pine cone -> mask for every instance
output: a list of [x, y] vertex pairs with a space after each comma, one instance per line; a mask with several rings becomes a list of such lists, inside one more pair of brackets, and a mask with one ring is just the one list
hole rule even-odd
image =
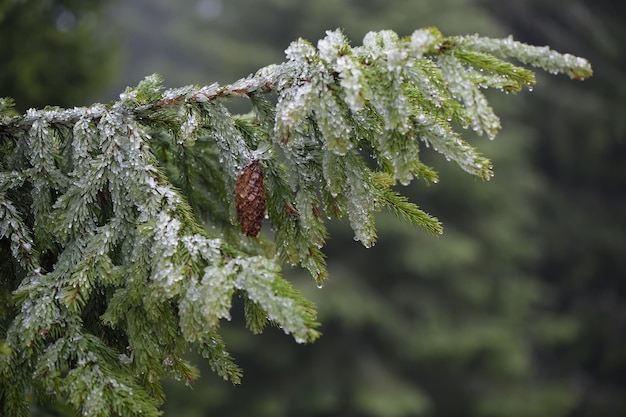
[[237, 217], [243, 232], [246, 236], [256, 237], [260, 232], [264, 218], [264, 212], [266, 204], [266, 200], [264, 184], [263, 170], [258, 160], [254, 160], [238, 174], [235, 186], [235, 204], [237, 212]]

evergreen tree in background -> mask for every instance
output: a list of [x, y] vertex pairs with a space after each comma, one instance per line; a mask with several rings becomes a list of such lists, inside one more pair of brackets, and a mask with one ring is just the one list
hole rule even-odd
[[626, 10], [618, 2], [581, 0], [568, 2], [566, 8], [562, 2], [530, 0], [506, 7], [496, 2], [489, 2], [489, 9], [518, 36], [530, 43], [539, 39], [591, 59], [598, 76], [582, 90], [572, 89], [566, 83], [554, 82], [534, 94], [534, 106], [526, 110], [528, 120], [543, 118], [544, 122], [532, 125], [539, 142], [533, 146], [532, 160], [536, 173], [544, 178], [545, 186], [539, 198], [542, 228], [538, 243], [541, 250], [539, 270], [553, 297], [542, 306], [547, 314], [567, 315], [574, 322], [573, 336], [539, 352], [545, 374], [569, 379], [577, 386], [577, 394], [571, 416], [626, 415], [626, 321], [626, 288], [624, 281], [626, 266], [623, 260], [623, 249], [626, 244], [626, 224], [624, 220], [626, 177], [624, 161], [626, 157], [626, 126], [622, 116], [626, 107], [626, 84], [623, 73], [625, 57], [617, 40], [626, 38], [626, 31], [622, 23], [626, 17]]
[[[432, 27], [403, 38], [390, 31], [370, 32], [364, 37], [363, 46], [353, 48], [341, 31], [329, 31], [316, 47], [300, 38], [287, 48], [287, 60], [228, 85], [164, 89], [158, 76], [151, 76], [110, 104], [68, 109], [31, 110], [14, 117], [10, 98], [1, 101], [0, 220], [2, 297], [13, 304], [2, 316], [0, 353], [1, 397], [5, 415], [28, 415], [30, 395], [38, 399], [60, 398], [85, 415], [159, 415], [158, 406], [163, 399], [162, 380], [166, 374], [193, 384], [198, 372], [184, 357], [190, 348], [202, 355], [217, 375], [237, 383], [242, 373], [227, 351], [219, 332], [220, 320], [230, 318], [233, 295], [242, 299], [246, 327], [256, 334], [271, 322], [300, 342], [314, 341], [319, 335], [314, 306], [280, 274], [281, 262], [302, 266], [320, 286], [328, 277], [322, 248], [328, 236], [324, 217], [347, 218], [357, 240], [369, 248], [377, 239], [374, 214], [384, 208], [436, 235], [441, 232], [440, 223], [394, 190], [396, 183], [408, 184], [415, 178], [437, 183], [437, 173], [420, 158], [426, 146], [480, 179], [491, 178], [491, 163], [464, 140], [457, 131], [461, 127], [493, 138], [501, 126], [481, 90], [490, 88], [513, 93], [535, 84], [533, 71], [509, 63], [509, 59], [581, 80], [592, 74], [587, 60], [514, 41], [473, 36], [444, 36]], [[247, 98], [252, 112], [233, 117], [224, 105], [225, 99]], [[258, 234], [267, 214], [272, 239]], [[385, 405], [371, 401], [368, 407], [383, 413]]]
[[134, 85], [157, 66], [166, 83], [174, 85], [205, 83], [207, 78], [224, 84], [245, 76], [259, 68], [282, 60], [284, 49], [295, 38], [320, 39], [328, 28], [341, 28], [350, 40], [359, 41], [368, 31], [392, 28], [396, 33], [409, 34], [417, 27], [436, 26], [446, 33], [456, 34], [477, 32], [485, 36], [503, 36], [509, 34], [499, 29], [490, 15], [471, 2], [455, 0], [428, 1], [386, 0], [321, 0], [314, 2], [301, 1], [262, 0], [253, 2], [245, 0], [183, 0], [176, 2], [165, 0], [130, 0], [111, 7], [106, 18], [121, 33], [125, 33], [127, 40], [123, 46], [122, 82], [112, 93], [111, 99], [130, 82]]
[[15, 98], [17, 110], [24, 111], [29, 107], [42, 107], [47, 105], [70, 106], [86, 104], [98, 93], [104, 90], [111, 77], [116, 60], [115, 49], [111, 45], [112, 36], [99, 20], [99, 13], [107, 0], [78, 1], [74, 0], [7, 0], [0, 3], [0, 57], [2, 61], [0, 68], [0, 95]]

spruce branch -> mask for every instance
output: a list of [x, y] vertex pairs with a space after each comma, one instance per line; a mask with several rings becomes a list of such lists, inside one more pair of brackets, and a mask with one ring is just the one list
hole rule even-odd
[[[244, 297], [246, 326], [256, 334], [272, 323], [302, 343], [319, 338], [315, 307], [280, 275], [282, 261], [303, 266], [320, 286], [328, 277], [323, 249], [328, 234], [324, 218], [347, 218], [359, 242], [368, 247], [376, 242], [375, 213], [384, 207], [433, 234], [441, 233], [441, 224], [393, 188], [417, 178], [437, 183], [437, 173], [419, 158], [430, 147], [472, 175], [488, 180], [492, 175], [492, 164], [461, 136], [460, 127], [494, 138], [501, 125], [482, 90], [489, 88], [515, 93], [535, 83], [534, 73], [507, 60], [511, 59], [580, 80], [592, 74], [587, 60], [514, 41], [470, 36], [443, 36], [436, 28], [425, 28], [403, 38], [391, 31], [371, 32], [354, 48], [340, 31], [330, 31], [316, 46], [300, 38], [286, 49], [286, 61], [224, 86], [216, 84], [165, 89], [158, 74], [147, 77], [136, 87], [126, 89], [115, 102], [70, 109], [48, 108], [15, 114], [12, 99], [0, 99], [0, 277], [3, 298], [11, 296], [12, 309], [3, 309], [0, 330], [0, 390], [6, 415], [27, 415], [27, 391], [57, 394], [79, 411], [91, 415], [158, 415], [158, 405], [164, 398], [160, 380], [167, 374], [192, 384], [198, 373], [183, 357], [190, 348], [200, 353], [216, 373], [237, 384], [242, 375], [219, 335], [220, 321], [230, 317], [233, 296]], [[250, 100], [252, 113], [232, 116], [224, 101], [235, 98]], [[270, 224], [261, 230], [265, 216]]]

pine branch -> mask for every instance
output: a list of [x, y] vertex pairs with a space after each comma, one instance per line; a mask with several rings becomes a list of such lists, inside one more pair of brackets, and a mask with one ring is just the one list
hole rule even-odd
[[[384, 207], [433, 234], [441, 233], [441, 224], [392, 188], [399, 182], [406, 185], [415, 178], [437, 183], [437, 172], [419, 159], [425, 148], [432, 148], [471, 174], [487, 180], [492, 176], [491, 163], [460, 136], [459, 126], [493, 138], [501, 127], [482, 90], [488, 87], [513, 93], [535, 83], [533, 72], [505, 60], [509, 58], [578, 79], [592, 75], [586, 60], [513, 41], [477, 37], [446, 37], [432, 27], [403, 38], [390, 31], [368, 33], [361, 46], [352, 47], [340, 31], [329, 31], [316, 47], [301, 38], [288, 46], [286, 62], [260, 69], [257, 73], [228, 85], [189, 86], [166, 90], [156, 74], [122, 93], [118, 102], [71, 109], [46, 108], [16, 115], [10, 99], [0, 99], [0, 230], [2, 295], [12, 294], [13, 309], [3, 309], [0, 331], [0, 390], [6, 415], [27, 415], [26, 392], [55, 392], [79, 411], [91, 415], [158, 415], [157, 406], [164, 399], [160, 380], [167, 374], [192, 384], [198, 372], [182, 358], [191, 347], [202, 354], [216, 373], [237, 384], [242, 376], [218, 333], [220, 321], [229, 318], [234, 294], [244, 297], [246, 323], [251, 332], [260, 332], [271, 322], [302, 343], [319, 338], [315, 308], [280, 275], [280, 262], [302, 265], [321, 286], [327, 277], [323, 247], [328, 236], [325, 217], [347, 217], [357, 240], [370, 247], [376, 240], [375, 213]], [[232, 116], [223, 101], [232, 98], [250, 100], [252, 113]], [[260, 229], [265, 216], [269, 227]]]
[[392, 178], [388, 175], [384, 174], [380, 174], [374, 179], [378, 185], [379, 198], [385, 206], [393, 210], [397, 216], [422, 228], [433, 235], [438, 235], [443, 233], [443, 229], [442, 225], [438, 220], [422, 210], [416, 205], [408, 201], [406, 197], [390, 189], [389, 186], [393, 184]]

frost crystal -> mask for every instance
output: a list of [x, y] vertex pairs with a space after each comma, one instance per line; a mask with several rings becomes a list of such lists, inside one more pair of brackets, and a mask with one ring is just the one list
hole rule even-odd
[[[287, 282], [278, 276], [280, 269], [274, 262], [263, 257], [249, 257], [249, 258], [235, 260], [239, 267], [239, 273], [235, 282], [237, 288], [245, 290], [249, 298], [265, 310], [269, 319], [277, 323], [285, 333], [292, 334], [298, 343], [303, 343], [311, 339], [310, 327], [305, 318], [306, 314], [303, 314], [302, 307], [295, 303], [294, 299], [283, 293], [286, 289]], [[284, 291], [276, 291], [282, 287]]]
[[220, 249], [222, 243], [221, 239], [216, 238], [210, 239], [195, 233], [193, 236], [185, 235], [180, 239], [193, 259], [194, 260], [200, 257], [205, 260], [212, 263], [217, 261], [221, 258]]
[[350, 123], [346, 119], [339, 103], [330, 89], [323, 89], [314, 105], [318, 126], [327, 143], [328, 149], [339, 154], [345, 154], [353, 145], [351, 141], [353, 134], [353, 129]]
[[553, 74], [562, 73], [566, 74], [572, 78], [578, 78], [582, 79], [591, 75], [592, 71], [590, 63], [586, 59], [567, 54], [562, 54], [552, 50], [546, 46], [531, 46], [515, 40], [510, 36], [504, 39], [494, 39], [473, 35], [459, 38], [461, 45], [498, 56], [514, 58], [525, 64], [529, 64], [543, 69]]
[[307, 63], [313, 58], [317, 55], [315, 48], [307, 41], [302, 39], [298, 39], [290, 44], [288, 48], [285, 51], [286, 56], [289, 60], [302, 62]]
[[276, 106], [276, 124], [275, 130], [278, 137], [288, 136], [290, 132], [302, 124], [310, 113], [315, 96], [317, 92], [311, 82], [305, 82], [300, 86], [296, 87], [289, 91], [281, 95]]
[[155, 244], [153, 247], [153, 254], [165, 257], [169, 257], [174, 254], [179, 241], [178, 238], [179, 231], [181, 227], [181, 222], [177, 219], [173, 218], [162, 212], [161, 212], [158, 217], [155, 227]]
[[184, 121], [181, 125], [181, 133], [183, 140], [189, 144], [193, 143], [194, 135], [199, 127], [200, 125], [200, 117], [197, 111], [192, 108], [187, 111], [186, 112], [184, 107], [181, 107], [180, 113]]
[[429, 29], [418, 29], [411, 34], [410, 48], [414, 54], [415, 58], [419, 59], [432, 48], [438, 40]]
[[471, 120], [472, 129], [479, 134], [486, 132], [489, 138], [493, 139], [497, 133], [500, 127], [500, 122], [498, 117], [494, 113], [483, 94], [479, 90], [472, 80], [467, 75], [467, 70], [454, 56], [448, 55], [441, 55], [439, 59], [444, 79], [448, 84], [450, 90], [454, 97], [463, 102], [465, 109]]
[[352, 56], [346, 55], [338, 58], [336, 64], [336, 69], [341, 80], [340, 84], [344, 91], [345, 95], [345, 101], [352, 112], [357, 113], [363, 109], [365, 102], [365, 97], [370, 94], [364, 93], [366, 84], [366, 80], [360, 67], [360, 63]]
[[317, 47], [318, 49], [320, 58], [328, 64], [333, 65], [339, 56], [343, 55], [344, 50], [348, 47], [348, 41], [339, 29], [334, 31], [326, 31], [326, 37], [318, 41]]

